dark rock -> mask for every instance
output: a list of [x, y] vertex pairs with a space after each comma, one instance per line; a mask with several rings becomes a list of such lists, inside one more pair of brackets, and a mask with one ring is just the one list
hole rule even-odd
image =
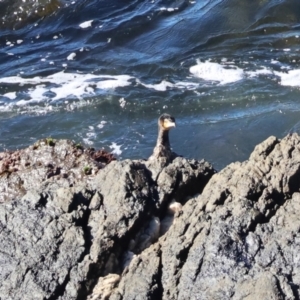
[[[2, 170], [0, 178], [0, 189], [5, 192], [2, 196], [3, 203], [0, 207], [0, 236], [2, 240], [0, 251], [0, 260], [3, 266], [0, 270], [0, 299], [86, 299], [89, 295], [94, 299], [107, 299], [113, 290], [117, 287], [123, 272], [137, 255], [157, 241], [160, 234], [160, 219], [173, 197], [183, 202], [186, 198], [181, 189], [191, 187], [191, 191], [200, 192], [214, 172], [210, 165], [204, 162], [189, 161], [180, 159], [160, 172], [160, 181], [154, 181], [145, 161], [126, 161], [116, 162], [111, 154], [91, 149], [85, 150], [71, 142], [46, 139], [26, 149], [8, 153], [2, 153], [0, 163]], [[168, 179], [168, 187], [163, 183], [165, 174], [177, 174]], [[89, 166], [92, 170], [91, 175], [85, 175], [84, 166]], [[156, 287], [154, 287], [147, 295], [157, 295]], [[155, 271], [159, 270], [158, 266], [153, 265]], [[19, 186], [15, 187], [15, 181], [19, 181]], [[189, 174], [183, 181], [184, 174]]]
[[[85, 240], [83, 228], [75, 224], [85, 223], [87, 208], [83, 203], [75, 210], [65, 213], [64, 208], [53, 202], [50, 195], [45, 195], [32, 192], [28, 192], [22, 199], [2, 204], [0, 208], [1, 240], [1, 264], [0, 279], [1, 277], [0, 296], [1, 299], [49, 299], [51, 296], [57, 298], [59, 295], [64, 293], [64, 288], [70, 277], [70, 270], [80, 263], [85, 253]], [[80, 202], [79, 197], [76, 201]]]
[[157, 244], [145, 250], [141, 256], [135, 256], [132, 260], [130, 266], [127, 271], [122, 274], [122, 277], [118, 287], [111, 295], [110, 299], [114, 300], [129, 299], [135, 299], [139, 300], [146, 299], [161, 299], [162, 291], [161, 280], [160, 276], [161, 266], [161, 253], [160, 246], [161, 245]]
[[88, 149], [88, 151], [91, 157], [96, 161], [100, 163], [108, 164], [109, 163], [117, 159], [111, 154], [113, 153], [109, 153], [102, 149], [96, 151], [95, 149], [91, 148], [92, 149]]
[[157, 177], [157, 182], [159, 195], [159, 199], [160, 205], [164, 205], [165, 202], [169, 203], [171, 198], [180, 203], [185, 203], [190, 197], [195, 195], [201, 193], [204, 187], [215, 171], [213, 171], [209, 163], [208, 163], [203, 160], [199, 162], [195, 160], [189, 160], [179, 157], [172, 162], [173, 163], [163, 168]]
[[[138, 258], [143, 262], [161, 260], [159, 271], [153, 271], [153, 266], [141, 262], [137, 268], [133, 263], [129, 265], [128, 272], [122, 276], [119, 286], [112, 294], [116, 299], [138, 299], [140, 295], [147, 295], [150, 286], [154, 286], [157, 280], [161, 293], [159, 298], [145, 296], [145, 299], [272, 299], [299, 299], [300, 273], [299, 254], [300, 249], [299, 240], [300, 220], [297, 216], [300, 208], [300, 179], [300, 138], [295, 134], [280, 141], [272, 137], [256, 147], [249, 160], [243, 163], [233, 163], [217, 174], [215, 174], [205, 187], [202, 194], [188, 201], [170, 229], [156, 244], [161, 252], [145, 250]], [[132, 287], [122, 284], [135, 278], [135, 273], [149, 282], [149, 286], [132, 292]]]
[[[37, 158], [26, 149], [2, 158], [3, 173], [0, 178], [0, 187], [11, 186], [17, 179], [35, 173], [42, 174], [34, 186], [28, 183], [16, 192], [7, 193], [5, 201], [0, 207], [0, 236], [2, 242], [0, 248], [0, 299], [160, 299], [299, 299], [300, 275], [300, 235], [300, 136], [293, 134], [281, 140], [271, 137], [256, 147], [248, 161], [232, 163], [217, 174], [206, 161], [193, 161], [178, 157], [167, 165], [146, 161], [113, 161], [101, 170], [97, 162], [88, 154], [70, 156], [63, 165], [57, 158], [64, 150], [54, 150], [62, 142], [56, 141], [54, 146], [43, 146]], [[68, 176], [64, 178], [57, 174], [47, 179], [45, 168], [61, 168]], [[95, 161], [91, 175], [82, 175], [82, 166], [90, 164], [91, 160]], [[9, 173], [16, 176], [4, 176], [11, 167], [18, 169]], [[32, 158], [24, 160], [24, 152]]]

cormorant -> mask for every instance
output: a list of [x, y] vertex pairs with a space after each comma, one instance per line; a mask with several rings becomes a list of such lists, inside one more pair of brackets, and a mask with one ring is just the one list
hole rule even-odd
[[153, 151], [153, 153], [148, 160], [152, 160], [162, 158], [166, 159], [166, 161], [170, 161], [176, 157], [177, 156], [172, 150], [170, 146], [169, 137], [169, 131], [170, 129], [175, 127], [175, 118], [168, 114], [164, 113], [158, 119], [158, 136], [156, 145]]

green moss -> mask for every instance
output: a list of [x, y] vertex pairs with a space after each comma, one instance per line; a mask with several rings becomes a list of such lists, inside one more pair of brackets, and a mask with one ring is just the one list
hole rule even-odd
[[78, 149], [83, 149], [83, 146], [79, 143], [78, 143], [74, 146]]
[[91, 174], [91, 170], [92, 170], [90, 166], [85, 166], [83, 170], [86, 175], [87, 175]]
[[46, 138], [46, 144], [50, 146], [55, 146], [55, 140], [53, 138], [49, 137], [50, 138]]

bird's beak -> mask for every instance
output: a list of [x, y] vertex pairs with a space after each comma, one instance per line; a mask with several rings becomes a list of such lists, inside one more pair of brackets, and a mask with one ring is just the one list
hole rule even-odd
[[168, 129], [176, 127], [176, 126], [175, 122], [169, 121], [170, 120], [165, 120], [164, 125], [164, 127]]

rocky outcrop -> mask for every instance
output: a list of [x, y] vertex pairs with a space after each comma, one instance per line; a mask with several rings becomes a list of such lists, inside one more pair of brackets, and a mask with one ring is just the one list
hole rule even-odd
[[0, 187], [0, 202], [4, 202], [13, 199], [22, 197], [28, 191], [37, 188], [43, 182], [48, 182], [55, 181], [58, 187], [68, 187], [76, 185], [78, 182], [87, 181], [91, 178], [86, 175], [95, 174], [107, 164], [115, 159], [112, 155], [102, 150], [96, 151], [93, 149], [85, 149], [80, 145], [67, 140], [57, 140], [50, 138], [38, 141], [33, 145], [25, 149], [19, 150], [12, 152], [4, 152], [0, 153], [0, 174], [1, 178]]
[[[235, 299], [299, 299], [300, 275], [300, 217], [300, 137], [294, 133], [281, 140], [271, 137], [256, 147], [248, 160], [231, 164], [217, 174], [206, 161], [199, 162], [178, 157], [171, 163], [165, 166], [140, 160], [113, 161], [105, 167], [67, 182], [55, 176], [41, 179], [35, 187], [31, 186], [22, 194], [18, 193], [0, 205], [0, 235], [2, 242], [0, 248], [0, 299], [7, 299]], [[1, 174], [0, 187], [5, 183], [11, 178]]]
[[[300, 137], [294, 134], [280, 141], [272, 137], [256, 147], [249, 160], [242, 163], [233, 163], [212, 177], [200, 195], [188, 201], [183, 208], [182, 213], [166, 234], [160, 238], [158, 242], [138, 256], [129, 266], [127, 273], [123, 275], [118, 286], [113, 292], [111, 299], [156, 299], [150, 295], [154, 286], [158, 287], [158, 299], [299, 299], [300, 270], [299, 259], [299, 236], [300, 220], [298, 216], [300, 205]], [[134, 288], [128, 282], [137, 282]]]
[[[0, 235], [2, 242], [0, 248], [0, 259], [2, 268], [0, 268], [0, 299], [85, 299], [89, 296], [98, 298], [98, 292], [104, 297], [109, 297], [112, 289], [117, 287], [123, 271], [127, 268], [134, 257], [157, 241], [160, 235], [160, 223], [166, 214], [168, 217], [168, 228], [172, 222], [172, 209], [168, 211], [168, 204], [175, 199], [184, 203], [189, 192], [200, 193], [205, 185], [215, 172], [207, 162], [189, 161], [180, 157], [165, 168], [156, 169], [158, 180], [153, 180], [153, 166], [147, 166], [147, 161], [132, 161], [128, 160], [117, 162], [107, 153], [85, 150], [69, 141], [57, 141], [49, 139], [40, 141], [26, 149], [10, 153], [2, 153], [0, 157], [2, 201], [0, 208]], [[21, 183], [15, 186], [15, 182]]]

